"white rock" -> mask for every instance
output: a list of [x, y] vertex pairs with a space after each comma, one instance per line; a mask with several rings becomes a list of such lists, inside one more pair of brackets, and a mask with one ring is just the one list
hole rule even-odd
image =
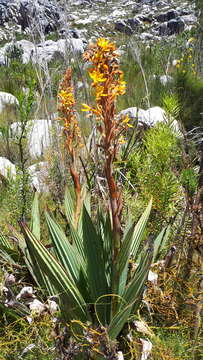
[[30, 179], [31, 183], [36, 189], [39, 192], [48, 192], [48, 187], [45, 180], [48, 175], [48, 163], [43, 161], [32, 165], [28, 167], [28, 171], [30, 175]]
[[157, 106], [153, 107], [152, 107], [147, 110], [146, 111], [145, 118], [146, 122], [149, 126], [153, 126], [154, 125], [158, 122], [166, 122], [166, 116], [165, 111], [161, 108]]
[[143, 333], [143, 334], [151, 336], [152, 334], [152, 333], [146, 322], [145, 322], [142, 320], [136, 320], [133, 322], [136, 327], [137, 331]]
[[124, 360], [123, 352], [122, 351], [118, 351], [117, 354], [117, 360]]
[[142, 345], [142, 349], [141, 360], [147, 360], [150, 355], [152, 348], [152, 343], [148, 340], [140, 338], [141, 339], [139, 339]]
[[12, 177], [11, 178], [15, 179], [16, 175], [16, 168], [14, 164], [12, 163], [7, 159], [3, 157], [0, 157], [0, 174], [6, 178]]
[[55, 301], [48, 299], [48, 308], [51, 314], [53, 314], [57, 312], [58, 310], [58, 305]]
[[[153, 126], [159, 122], [163, 122], [167, 124], [168, 121], [166, 113], [161, 107], [157, 106], [146, 109], [148, 110], [139, 109], [136, 107], [126, 108], [128, 109], [123, 110], [119, 113], [119, 117], [128, 115], [132, 120], [137, 120], [139, 125], [141, 125], [145, 124], [149, 126]], [[181, 136], [180, 131], [180, 129], [177, 121], [173, 120], [170, 126], [178, 135], [179, 136]]]
[[124, 116], [128, 115], [130, 119], [134, 120], [137, 119], [139, 124], [140, 121], [144, 121], [146, 115], [146, 111], [142, 109], [135, 107], [131, 107], [126, 109], [125, 109], [120, 112], [119, 115], [120, 116]]
[[[51, 120], [41, 119], [39, 120], [31, 120], [27, 122], [28, 147], [31, 158], [35, 159], [35, 158], [43, 156], [43, 155], [46, 150], [51, 144], [52, 136], [52, 132], [55, 128], [58, 133], [60, 132], [60, 128], [58, 123]], [[18, 136], [20, 135], [21, 127], [21, 122], [17, 122], [12, 124], [10, 128], [11, 136]]]
[[23, 298], [33, 298], [35, 297], [33, 288], [31, 286], [27, 286], [25, 287], [24, 287], [16, 297], [17, 300]]
[[19, 104], [19, 103], [16, 97], [9, 93], [0, 91], [0, 112], [1, 112], [7, 107], [5, 106], [10, 106], [10, 105], [14, 106], [15, 109]]
[[46, 309], [46, 307], [43, 303], [36, 299], [34, 299], [33, 302], [31, 302], [29, 306], [32, 313], [38, 314], [39, 315], [43, 313]]
[[153, 272], [150, 270], [149, 269], [148, 277], [148, 281], [149, 281], [156, 285], [157, 283], [158, 278], [158, 274]]
[[159, 76], [161, 77], [159, 78], [162, 85], [165, 86], [173, 81], [173, 78], [171, 76], [167, 75], [161, 75], [163, 76]]
[[[75, 53], [80, 52], [84, 52], [84, 45], [82, 39], [69, 38], [65, 39], [61, 39], [57, 41], [49, 40], [36, 44], [33, 43], [27, 40], [22, 40], [15, 42], [15, 45], [23, 50], [22, 57], [22, 63], [27, 64], [30, 60], [34, 63], [41, 64], [45, 61], [47, 62], [51, 61], [55, 54], [58, 52], [63, 56], [65, 56], [68, 50], [72, 50], [74, 54]], [[6, 53], [9, 47], [14, 45], [12, 42], [7, 44], [0, 49], [0, 63], [6, 63]]]

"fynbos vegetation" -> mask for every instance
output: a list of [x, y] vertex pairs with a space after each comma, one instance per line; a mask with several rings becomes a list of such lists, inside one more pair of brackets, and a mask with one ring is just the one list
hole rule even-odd
[[[151, 43], [146, 47], [137, 41], [134, 47], [131, 39], [126, 46], [130, 21], [122, 23], [126, 34], [118, 39], [119, 49], [112, 40], [102, 37], [90, 42], [82, 56], [78, 52], [70, 51], [40, 65], [35, 62], [34, 51], [32, 55], [32, 63], [22, 64], [24, 51], [15, 44], [6, 50], [7, 61], [0, 75], [2, 106], [0, 121], [0, 203], [1, 207], [0, 220], [0, 360], [33, 359], [45, 360], [94, 359], [147, 359], [156, 360], [201, 359], [203, 266], [203, 164], [200, 90], [202, 81], [197, 52], [198, 45], [197, 34], [187, 31], [176, 36], [176, 45], [163, 41]], [[8, 97], [13, 103], [6, 104]]]

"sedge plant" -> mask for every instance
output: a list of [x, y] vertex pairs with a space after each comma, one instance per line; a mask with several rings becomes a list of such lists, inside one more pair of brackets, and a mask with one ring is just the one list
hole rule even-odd
[[[103, 175], [106, 181], [106, 191], [108, 195], [108, 206], [104, 209], [98, 204], [97, 214], [91, 212], [91, 201], [90, 196], [85, 198], [81, 180], [80, 168], [78, 166], [78, 158], [83, 142], [76, 113], [74, 109], [75, 104], [74, 93], [71, 80], [71, 69], [67, 70], [59, 91], [59, 108], [64, 126], [65, 148], [69, 156], [69, 170], [72, 178], [75, 191], [73, 195], [68, 187], [65, 193], [64, 214], [68, 227], [68, 235], [47, 210], [45, 215], [49, 233], [49, 247], [44, 246], [41, 240], [38, 196], [36, 192], [33, 204], [31, 226], [21, 222], [23, 234], [15, 234], [27, 265], [36, 283], [50, 295], [58, 295], [62, 318], [70, 324], [91, 323], [93, 327], [99, 327], [105, 330], [110, 340], [115, 340], [130, 317], [135, 314], [142, 300], [142, 296], [150, 265], [158, 253], [163, 241], [166, 237], [167, 229], [163, 229], [152, 244], [142, 244], [152, 204], [152, 199], [136, 225], [128, 220], [125, 227], [122, 217], [122, 192], [117, 183], [114, 173], [115, 161], [126, 131], [130, 125], [128, 118], [119, 119], [116, 113], [116, 99], [125, 93], [125, 83], [123, 79], [123, 74], [119, 67], [118, 55], [114, 44], [100, 37], [95, 44], [91, 44], [83, 58], [91, 64], [88, 71], [92, 81], [92, 87], [95, 94], [95, 105], [83, 104], [83, 110], [95, 117], [95, 126], [97, 130], [97, 146], [101, 151], [101, 156], [103, 163]], [[129, 265], [132, 259], [135, 264], [132, 270]]]

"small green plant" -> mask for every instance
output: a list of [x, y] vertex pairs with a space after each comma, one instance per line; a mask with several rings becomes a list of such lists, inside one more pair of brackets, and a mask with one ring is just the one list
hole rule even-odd
[[[127, 176], [129, 180], [135, 187], [139, 195], [137, 204], [133, 205], [135, 208], [140, 202], [144, 204], [146, 200], [153, 196], [153, 206], [154, 224], [159, 227], [164, 221], [168, 222], [172, 215], [173, 217], [181, 199], [181, 193], [180, 184], [176, 176], [174, 171], [179, 161], [180, 153], [176, 136], [167, 124], [159, 123], [157, 125], [147, 131], [141, 144], [132, 151], [126, 166], [128, 170]], [[131, 207], [131, 203], [127, 204]]]

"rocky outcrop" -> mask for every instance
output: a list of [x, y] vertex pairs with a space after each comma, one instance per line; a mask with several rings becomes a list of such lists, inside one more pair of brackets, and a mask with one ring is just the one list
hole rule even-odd
[[57, 29], [60, 23], [60, 13], [62, 12], [62, 8], [59, 7], [59, 5], [55, 5], [54, 2], [46, 0], [18, 0], [0, 0], [0, 25], [4, 27], [6, 23], [11, 22], [21, 26], [22, 31], [34, 24], [38, 25], [41, 31], [45, 33], [49, 33], [49, 32]]

